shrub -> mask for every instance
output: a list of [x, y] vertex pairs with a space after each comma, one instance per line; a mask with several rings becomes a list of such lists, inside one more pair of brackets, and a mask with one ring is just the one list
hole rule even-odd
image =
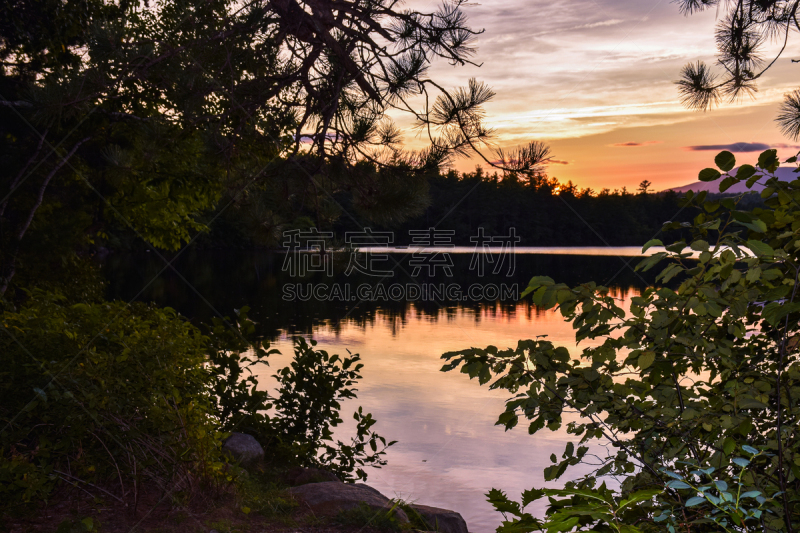
[[255, 329], [247, 314], [248, 308], [239, 311], [235, 326], [217, 319], [210, 334], [212, 348], [210, 358], [216, 412], [223, 430], [249, 432], [266, 446], [273, 459], [287, 466], [319, 467], [332, 471], [345, 480], [367, 479], [363, 466], [383, 466], [385, 449], [393, 444], [372, 430], [376, 420], [360, 407], [352, 414], [356, 422], [355, 435], [347, 442], [334, 439], [333, 430], [343, 421], [340, 415], [342, 401], [356, 398], [356, 385], [362, 366], [358, 353], [344, 358], [315, 348], [317, 342], [299, 337], [294, 338], [294, 357], [290, 365], [280, 370], [273, 376], [278, 381], [278, 389], [272, 392], [260, 389], [258, 380], [252, 371], [252, 367], [268, 365], [268, 356], [276, 352], [263, 342], [249, 343], [246, 339]]
[[[500, 491], [491, 491], [491, 503], [508, 517], [501, 531], [684, 531], [699, 532], [736, 531], [792, 532], [800, 530], [800, 404], [800, 202], [800, 180], [781, 182], [773, 175], [779, 164], [775, 149], [760, 155], [757, 166], [743, 165], [734, 173], [734, 155], [724, 151], [715, 159], [719, 169], [703, 169], [699, 178], [707, 182], [721, 177], [720, 192], [741, 181], [764, 184], [764, 207], [749, 212], [739, 209], [735, 197], [708, 201], [705, 194], [687, 195], [687, 203], [699, 211], [692, 224], [667, 223], [665, 230], [689, 229], [692, 238], [669, 243], [664, 250], [644, 259], [638, 268], [646, 270], [667, 262], [653, 286], [632, 299], [630, 309], [622, 309], [606, 288], [590, 283], [572, 288], [545, 277], [533, 277], [526, 292], [541, 309], [556, 309], [576, 330], [576, 341], [593, 340], [577, 357], [545, 340], [522, 340], [515, 349], [477, 348], [445, 354], [445, 371], [457, 368], [493, 388], [513, 393], [497, 423], [510, 430], [525, 419], [530, 433], [561, 428], [565, 411], [579, 412], [581, 418], [566, 425], [579, 444], [568, 443], [562, 458], [551, 456], [553, 464], [544, 471], [546, 481], [556, 480], [586, 457], [590, 441], [606, 442], [608, 451], [592, 473], [566, 485], [565, 490], [526, 490], [519, 505]], [[541, 521], [524, 512], [525, 505], [545, 496], [551, 498], [546, 518]], [[621, 495], [614, 494], [598, 481], [609, 474], [621, 480]]]
[[58, 480], [120, 500], [136, 499], [143, 482], [154, 484], [170, 495], [191, 490], [199, 480], [213, 478], [215, 452], [219, 445], [208, 389], [209, 375], [203, 366], [208, 339], [169, 308], [114, 302], [68, 304], [62, 295], [34, 291], [19, 311], [2, 314], [3, 333], [0, 337], [0, 420], [3, 426], [0, 444], [0, 499], [11, 506], [45, 499]]
[[367, 478], [362, 466], [384, 464], [386, 441], [372, 430], [375, 420], [358, 408], [356, 434], [348, 444], [333, 439], [333, 430], [340, 422], [341, 399], [353, 399], [361, 365], [357, 355], [344, 358], [314, 348], [316, 342], [297, 338], [293, 363], [276, 374], [280, 386], [274, 394], [259, 388], [251, 366], [265, 363], [273, 352], [266, 344], [245, 340], [254, 330], [243, 308], [235, 324], [217, 321], [206, 335], [172, 310], [139, 303], [97, 302], [72, 304], [59, 293], [34, 290], [19, 310], [0, 314], [3, 332], [0, 339], [0, 497], [5, 510], [22, 510], [30, 504], [47, 499], [58, 482], [71, 485], [98, 496], [136, 505], [143, 484], [173, 498], [191, 494], [197, 487], [218, 487], [238, 480], [225, 465], [219, 449], [227, 431], [243, 431], [255, 436], [283, 466], [315, 466], [330, 469], [344, 479]]

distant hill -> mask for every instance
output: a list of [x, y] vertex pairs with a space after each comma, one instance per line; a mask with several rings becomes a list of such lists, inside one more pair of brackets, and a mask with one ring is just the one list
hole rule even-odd
[[[690, 190], [695, 192], [706, 191], [710, 193], [719, 193], [719, 185], [723, 178], [710, 182], [701, 182], [699, 181], [682, 186], [668, 189], [679, 193], [684, 193]], [[744, 181], [734, 185], [725, 191], [726, 194], [738, 194], [750, 191], [760, 192], [764, 187], [758, 184], [754, 184], [752, 188], [748, 189]], [[781, 167], [776, 172], [777, 177], [782, 181], [790, 182], [800, 178], [800, 174], [793, 172], [794, 167]], [[739, 169], [735, 169], [730, 173], [735, 175], [735, 172]]]

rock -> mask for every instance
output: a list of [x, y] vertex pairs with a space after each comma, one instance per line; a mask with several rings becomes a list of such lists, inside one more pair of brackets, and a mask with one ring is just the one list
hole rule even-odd
[[460, 514], [454, 511], [422, 505], [412, 504], [411, 508], [415, 510], [425, 521], [431, 530], [441, 533], [468, 533], [467, 524]]
[[[392, 502], [378, 491], [364, 484], [347, 484], [337, 481], [322, 482], [306, 484], [289, 489], [291, 494], [299, 500], [317, 516], [336, 516], [339, 512], [357, 508], [362, 502], [372, 509], [379, 512], [388, 512], [392, 506]], [[408, 516], [399, 508], [394, 511], [396, 519], [402, 523], [409, 523]]]
[[223, 443], [222, 451], [245, 468], [254, 466], [264, 459], [264, 450], [255, 438], [250, 435], [239, 433], [234, 433]]
[[284, 479], [289, 486], [297, 486], [310, 483], [329, 482], [342, 482], [334, 473], [322, 469], [312, 468], [294, 467], [287, 472]]

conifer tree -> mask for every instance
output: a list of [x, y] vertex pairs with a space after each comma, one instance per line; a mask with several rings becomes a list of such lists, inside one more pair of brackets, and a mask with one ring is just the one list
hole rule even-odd
[[[255, 0], [242, 3], [229, 0], [163, 0], [142, 2], [99, 0], [16, 0], [0, 5], [0, 156], [6, 171], [0, 189], [0, 295], [7, 289], [30, 231], [53, 235], [57, 226], [83, 244], [103, 238], [113, 225], [134, 233], [156, 248], [177, 249], [205, 227], [199, 215], [241, 205], [273, 236], [302, 216], [321, 226], [343, 214], [343, 194], [358, 216], [399, 220], [425, 206], [425, 176], [458, 155], [481, 156], [490, 165], [523, 173], [536, 172], [549, 153], [537, 142], [509, 154], [482, 155], [491, 132], [482, 124], [482, 107], [494, 94], [485, 84], [471, 79], [464, 88], [447, 89], [426, 74], [434, 59], [461, 65], [470, 63], [477, 31], [470, 29], [462, 10], [463, 0], [448, 0], [429, 12], [401, 8], [397, 0]], [[401, 130], [388, 118], [391, 111], [409, 113], [430, 142], [423, 151], [403, 149]]]
[[[716, 74], [710, 66], [701, 61], [685, 65], [678, 82], [683, 104], [692, 109], [705, 110], [716, 105], [723, 99], [734, 101], [744, 96], [753, 96], [757, 89], [757, 82], [783, 55], [787, 48], [791, 31], [800, 29], [797, 17], [800, 0], [739, 0], [723, 2], [719, 0], [676, 0], [682, 13], [688, 15], [710, 8], [716, 9], [720, 15], [715, 34], [718, 51], [717, 60], [720, 73]], [[776, 120], [785, 135], [796, 140], [800, 135], [800, 89], [787, 93]], [[777, 44], [780, 48], [774, 57], [765, 57], [764, 48], [769, 43]]]

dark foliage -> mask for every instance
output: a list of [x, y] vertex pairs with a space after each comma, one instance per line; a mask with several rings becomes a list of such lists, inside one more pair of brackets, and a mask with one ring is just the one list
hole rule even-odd
[[[757, 89], [757, 80], [776, 63], [786, 50], [791, 31], [800, 29], [797, 17], [800, 4], [797, 0], [738, 0], [732, 1], [710, 0], [675, 0], [681, 12], [687, 15], [710, 8], [716, 9], [720, 15], [715, 34], [718, 52], [717, 57], [720, 75], [716, 76], [708, 65], [700, 61], [684, 67], [678, 84], [684, 105], [692, 109], [705, 110], [717, 104], [724, 98], [734, 101], [744, 96], [753, 97]], [[784, 134], [794, 139], [800, 135], [800, 111], [797, 94], [794, 90], [786, 95], [777, 120]], [[781, 47], [773, 58], [764, 58], [763, 53], [765, 46], [772, 43]]]
[[[408, 230], [433, 227], [455, 231], [453, 243], [465, 246], [475, 246], [470, 240], [479, 228], [484, 228], [486, 235], [508, 235], [512, 227], [520, 238], [519, 246], [579, 246], [640, 245], [658, 234], [664, 222], [672, 220], [690, 220], [690, 213], [682, 211], [677, 193], [646, 194], [604, 190], [599, 193], [589, 190], [580, 190], [571, 183], [561, 184], [555, 179], [540, 176], [534, 179], [520, 179], [513, 175], [502, 178], [496, 174], [488, 175], [479, 169], [475, 172], [461, 174], [454, 172], [434, 176], [429, 179], [431, 203], [422, 216], [413, 218], [395, 228], [398, 244], [409, 244]], [[353, 231], [344, 219], [340, 227]]]

